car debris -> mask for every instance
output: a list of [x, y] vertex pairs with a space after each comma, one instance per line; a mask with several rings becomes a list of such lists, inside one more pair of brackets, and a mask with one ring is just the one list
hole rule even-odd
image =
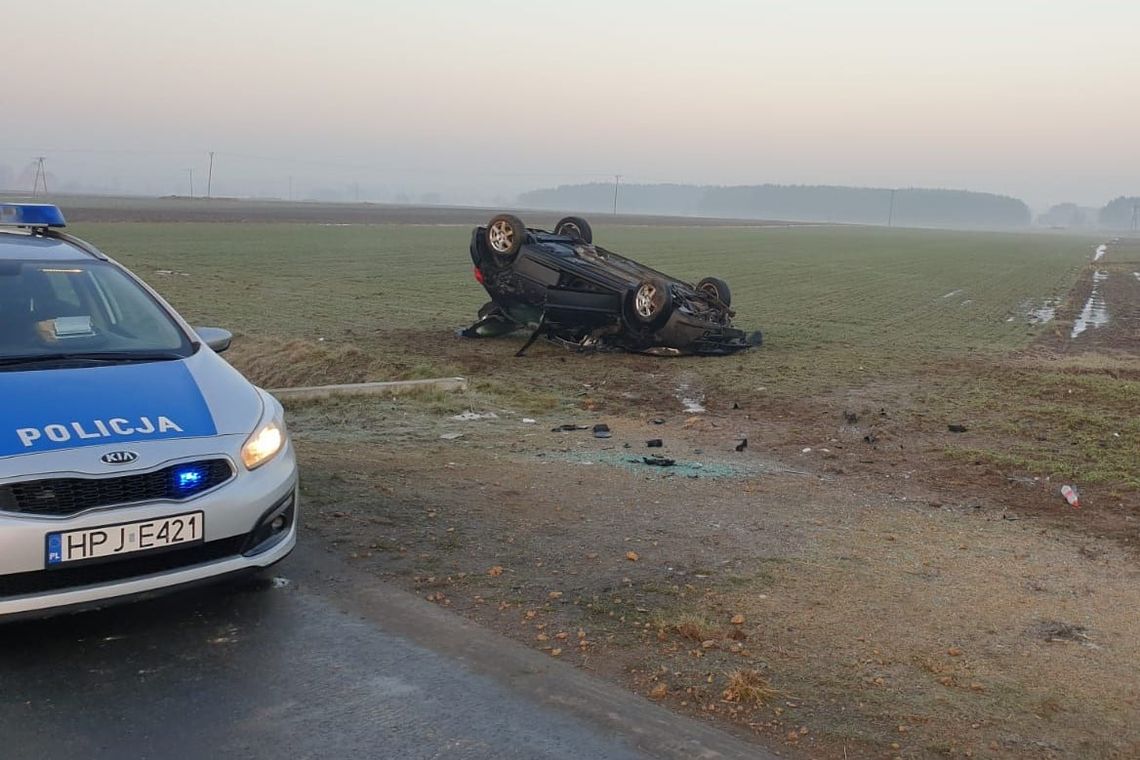
[[761, 332], [748, 333], [732, 326], [731, 291], [723, 280], [710, 276], [692, 286], [594, 244], [590, 224], [580, 217], [569, 216], [558, 221], [552, 232], [526, 227], [519, 217], [501, 213], [472, 231], [470, 250], [476, 280], [493, 299], [478, 310], [478, 320], [459, 334], [470, 338], [499, 337], [529, 326], [533, 333], [516, 355], [521, 356], [540, 337], [580, 350], [622, 350], [657, 355], [727, 355], [762, 344]]
[[959, 424], [948, 424], [948, 430], [953, 433], [964, 433], [968, 431], [968, 429], [966, 426]]
[[675, 460], [658, 455], [649, 456], [643, 457], [642, 460], [646, 465], [662, 467], [671, 467], [676, 464]]
[[603, 424], [596, 424], [593, 428], [593, 436], [596, 438], [603, 439], [612, 437], [612, 432], [607, 424], [601, 423]]
[[663, 439], [651, 439], [646, 441], [646, 446], [649, 448], [659, 448], [663, 447]]
[[748, 444], [748, 440], [746, 437], [741, 439], [735, 447], [735, 452], [743, 452], [747, 448]]
[[568, 424], [562, 424], [551, 429], [551, 432], [570, 432], [590, 429], [588, 425]]

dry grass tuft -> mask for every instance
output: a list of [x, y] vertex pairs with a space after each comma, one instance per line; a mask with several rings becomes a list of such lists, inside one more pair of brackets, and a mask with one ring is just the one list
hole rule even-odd
[[728, 684], [723, 693], [723, 699], [728, 702], [759, 707], [779, 696], [781, 692], [773, 688], [765, 677], [758, 671], [754, 669], [738, 669], [727, 674]]
[[722, 638], [722, 630], [703, 616], [692, 613], [685, 613], [671, 619], [658, 621], [658, 627], [666, 630], [670, 630], [687, 639], [700, 642]]

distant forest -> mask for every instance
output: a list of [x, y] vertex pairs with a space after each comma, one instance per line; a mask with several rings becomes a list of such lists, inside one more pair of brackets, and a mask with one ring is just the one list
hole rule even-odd
[[[966, 191], [910, 188], [897, 190], [832, 186], [775, 185], [737, 186], [701, 186], [674, 184], [622, 184], [619, 189], [618, 208], [620, 213], [871, 224], [893, 224], [901, 226], [927, 226], [989, 228], [1012, 228], [1029, 226], [1031, 219], [1030, 209], [1019, 199], [992, 194]], [[562, 186], [523, 193], [517, 201], [521, 207], [584, 212], [613, 212], [614, 186], [611, 182]]]

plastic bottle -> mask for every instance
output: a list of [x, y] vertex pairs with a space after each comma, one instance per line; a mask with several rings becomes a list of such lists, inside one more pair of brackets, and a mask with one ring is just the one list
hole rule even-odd
[[1077, 491], [1069, 485], [1063, 485], [1061, 489], [1061, 493], [1072, 507], [1076, 509], [1080, 509], [1080, 500]]

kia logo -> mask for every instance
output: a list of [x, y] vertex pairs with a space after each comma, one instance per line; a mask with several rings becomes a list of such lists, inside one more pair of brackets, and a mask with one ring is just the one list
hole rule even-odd
[[138, 454], [131, 451], [115, 451], [102, 455], [101, 461], [110, 465], [115, 465], [132, 463], [138, 459]]

